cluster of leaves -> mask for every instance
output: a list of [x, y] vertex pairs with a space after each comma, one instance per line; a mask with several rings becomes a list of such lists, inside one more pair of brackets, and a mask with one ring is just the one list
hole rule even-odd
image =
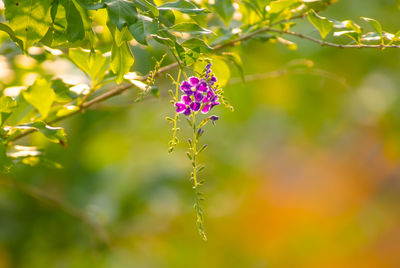
[[376, 20], [370, 18], [362, 17], [360, 18], [363, 20], [370, 24], [370, 25], [374, 31], [370, 32], [365, 32], [363, 28], [351, 20], [339, 21], [333, 19], [329, 19], [318, 15], [315, 11], [308, 12], [308, 19], [318, 30], [321, 36], [323, 43], [327, 36], [332, 32], [334, 37], [341, 36], [345, 36], [351, 39], [355, 43], [359, 46], [362, 46], [363, 42], [374, 42], [378, 41], [382, 46], [387, 45], [391, 45], [396, 42], [400, 41], [400, 31], [398, 31], [394, 34], [384, 31], [380, 23]]
[[[399, 47], [400, 32], [392, 34], [384, 31], [380, 23], [374, 19], [362, 18], [372, 26], [373, 32], [368, 32], [351, 20], [339, 21], [323, 17], [317, 14], [337, 0], [230, 0], [200, 1], [179, 0], [172, 2], [144, 0], [4, 0], [4, 8], [0, 10], [0, 43], [1, 61], [5, 61], [21, 74], [0, 81], [0, 172], [8, 171], [15, 163], [34, 164], [40, 162], [49, 164], [53, 162], [45, 160], [43, 151], [34, 147], [14, 145], [16, 140], [35, 131], [42, 133], [48, 140], [66, 146], [67, 142], [63, 128], [51, 126], [56, 122], [82, 111], [93, 104], [116, 95], [133, 86], [140, 89], [139, 101], [149, 94], [158, 95], [155, 79], [158, 74], [178, 66], [183, 75], [188, 68], [199, 74], [201, 58], [212, 58], [214, 71], [222, 88], [228, 82], [231, 72], [230, 65], [234, 67], [244, 81], [245, 76], [240, 55], [229, 48], [250, 39], [266, 42], [277, 42], [292, 50], [298, 48], [295, 43], [282, 37], [287, 34], [338, 47]], [[144, 75], [133, 72], [134, 56], [131, 51], [132, 47], [153, 48], [163, 51], [164, 57], [155, 64], [154, 71]], [[71, 62], [85, 74], [84, 83], [62, 79], [48, 72], [42, 65], [47, 62], [54, 62], [61, 59]], [[316, 27], [322, 37], [321, 41], [292, 31], [297, 19], [306, 17]], [[326, 39], [332, 31], [334, 36], [347, 36], [355, 45], [328, 43]], [[177, 143], [177, 115], [170, 120], [173, 125], [173, 137], [168, 146], [171, 152]], [[20, 67], [17, 63], [20, 59], [36, 62], [30, 67]], [[106, 84], [119, 84], [123, 82], [129, 83], [108, 91]], [[221, 103], [231, 108], [223, 97], [220, 88]], [[177, 101], [178, 95], [173, 93], [173, 102]], [[26, 82], [26, 77], [33, 77], [32, 82]], [[170, 65], [162, 66], [163, 63], [172, 61]]]

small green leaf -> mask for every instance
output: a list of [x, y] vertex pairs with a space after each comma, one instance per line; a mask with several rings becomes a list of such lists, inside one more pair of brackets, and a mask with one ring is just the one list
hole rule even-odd
[[39, 131], [47, 138], [52, 142], [56, 143], [60, 143], [61, 145], [66, 146], [67, 144], [66, 134], [63, 128], [59, 127], [53, 127], [45, 124], [44, 122], [39, 121], [37, 122], [29, 123], [25, 124], [21, 124], [13, 127], [11, 128], [22, 130], [29, 130], [31, 129]]
[[91, 77], [92, 80], [96, 83], [101, 82], [104, 77], [109, 65], [109, 58], [105, 57], [100, 51], [95, 50], [95, 51], [86, 50], [79, 48], [74, 49], [69, 49], [69, 56], [76, 66]]
[[149, 11], [156, 17], [160, 16], [159, 15], [159, 10], [155, 4], [151, 1], [145, 0], [135, 0], [135, 2], [137, 5], [137, 7], [144, 11]]
[[355, 41], [356, 43], [360, 44], [360, 34], [356, 33], [358, 32], [352, 31], [341, 31], [339, 32], [335, 32], [334, 35], [335, 37], [342, 36], [343, 36], [343, 35], [348, 37]]
[[24, 50], [26, 50], [44, 37], [51, 23], [50, 8], [50, 0], [37, 0], [33, 1], [23, 0], [5, 0], [4, 3], [6, 8], [5, 11], [6, 18], [9, 22], [9, 25], [15, 33], [16, 37], [23, 41], [24, 45]]
[[0, 112], [3, 112], [8, 113], [12, 112], [13, 108], [15, 108], [17, 106], [17, 102], [12, 98], [4, 95], [0, 97]]
[[360, 18], [368, 22], [375, 30], [379, 35], [380, 36], [382, 37], [382, 33], [383, 33], [381, 24], [376, 20], [370, 18], [362, 17]]
[[46, 118], [49, 112], [55, 98], [55, 94], [50, 84], [46, 79], [42, 78], [37, 78], [34, 84], [24, 91], [23, 90], [23, 95], [27, 102], [31, 104], [38, 110], [41, 115], [41, 118]]
[[11, 39], [13, 41], [22, 49], [24, 49], [23, 42], [23, 41], [16, 36], [14, 32], [10, 27], [3, 23], [0, 23], [0, 31], [3, 31], [7, 33]]
[[185, 22], [183, 23], [176, 24], [170, 28], [171, 31], [182, 32], [186, 32], [194, 34], [209, 34], [213, 32], [209, 30], [201, 27], [197, 24], [188, 22]]
[[232, 0], [219, 0], [214, 2], [216, 3], [212, 6], [225, 24], [227, 26], [229, 26], [230, 21], [235, 11], [235, 9], [233, 5]]
[[123, 30], [122, 29], [125, 25], [129, 26], [133, 24], [137, 21], [137, 12], [136, 5], [132, 2], [124, 0], [104, 0], [105, 4], [107, 8], [108, 14], [110, 19], [116, 26], [121, 32]]
[[140, 44], [147, 45], [147, 41], [146, 40], [147, 36], [145, 32], [144, 20], [140, 19], [133, 24], [129, 26], [129, 29], [136, 41], [140, 43]]
[[182, 13], [191, 14], [196, 14], [204, 12], [206, 10], [203, 8], [201, 9], [197, 7], [197, 6], [190, 2], [185, 0], [177, 0], [179, 1], [166, 3], [158, 7], [159, 10], [170, 10], [172, 9], [178, 11]]
[[124, 43], [124, 44], [119, 47], [115, 44], [114, 43], [112, 48], [111, 63], [111, 69], [116, 75], [117, 73], [117, 77], [116, 81], [118, 84], [122, 82], [124, 78], [123, 78], [125, 74], [129, 72], [134, 62], [134, 58], [127, 42]]
[[105, 3], [102, 1], [103, 2], [99, 2], [95, 0], [76, 0], [79, 4], [80, 5], [84, 8], [88, 10], [95, 10], [100, 9], [105, 7]]
[[198, 50], [202, 53], [209, 53], [213, 51], [212, 47], [208, 46], [204, 41], [198, 38], [192, 38], [183, 42], [181, 45], [183, 47], [194, 50], [195, 49], [200, 49]]
[[354, 23], [354, 22], [350, 20], [345, 20], [347, 21], [343, 21], [343, 23], [346, 27], [347, 28], [352, 30], [358, 34], [361, 34], [362, 32], [362, 28], [358, 25]]
[[80, 40], [82, 40], [85, 36], [85, 31], [81, 15], [77, 9], [73, 0], [59, 0], [62, 6], [63, 5], [65, 10], [65, 14], [66, 12], [65, 18], [67, 21], [67, 28], [66, 30], [67, 38], [70, 42], [74, 42]]
[[171, 10], [167, 9], [168, 10], [160, 10], [159, 19], [162, 24], [165, 24], [165, 26], [170, 27], [174, 25], [175, 23], [175, 16], [173, 12]]
[[324, 41], [327, 35], [333, 30], [334, 26], [334, 22], [324, 17], [319, 16], [314, 10], [310, 10], [308, 13], [308, 19], [318, 30], [320, 34], [323, 41]]

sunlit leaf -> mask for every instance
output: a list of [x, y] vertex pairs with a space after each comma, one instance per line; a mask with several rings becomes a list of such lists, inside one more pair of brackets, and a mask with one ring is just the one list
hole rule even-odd
[[6, 0], [4, 1], [6, 9], [5, 14], [10, 26], [15, 33], [16, 37], [23, 41], [25, 50], [30, 47], [43, 38], [47, 31], [49, 27], [51, 22], [50, 11], [50, 1], [46, 0], [37, 0], [33, 1], [23, 0]]
[[52, 142], [56, 143], [60, 143], [61, 145], [66, 146], [67, 145], [67, 141], [66, 134], [63, 128], [59, 127], [53, 127], [45, 124], [44, 122], [38, 121], [39, 122], [34, 122], [25, 124], [21, 124], [13, 127], [11, 128], [18, 130], [31, 130], [31, 129], [39, 131], [48, 139]]
[[196, 14], [201, 13], [206, 9], [202, 8], [198, 8], [197, 6], [190, 2], [185, 0], [177, 0], [179, 1], [166, 3], [158, 7], [159, 10], [172, 10], [170, 9], [176, 10], [183, 13], [190, 14]]
[[3, 23], [0, 23], [0, 31], [3, 31], [7, 33], [11, 39], [13, 41], [22, 49], [24, 48], [23, 41], [16, 36], [14, 32], [10, 27]]
[[318, 30], [320, 34], [323, 41], [324, 41], [327, 35], [332, 31], [334, 27], [334, 23], [330, 20], [324, 17], [319, 16], [314, 10], [310, 10], [308, 13], [308, 19]]
[[99, 51], [92, 51], [86, 50], [79, 48], [74, 49], [69, 49], [69, 56], [74, 63], [84, 72], [90, 76], [95, 83], [100, 82], [103, 78], [108, 67], [109, 63], [109, 59], [105, 56]]
[[382, 38], [382, 27], [380, 23], [376, 20], [370, 18], [362, 17], [361, 18], [369, 23]]
[[132, 54], [128, 44], [125, 42], [124, 44], [119, 47], [115, 44], [114, 44], [112, 48], [111, 65], [111, 69], [116, 75], [117, 73], [117, 78], [116, 80], [118, 84], [122, 82], [123, 80], [123, 76], [129, 72], [134, 62], [134, 58]]
[[194, 34], [209, 34], [213, 32], [209, 30], [201, 27], [198, 25], [194, 23], [186, 22], [182, 23], [176, 24], [170, 28], [170, 30], [178, 32], [186, 32]]
[[37, 78], [34, 84], [23, 91], [23, 95], [27, 102], [31, 104], [38, 110], [41, 115], [41, 118], [46, 118], [55, 99], [55, 94], [50, 84], [46, 79], [42, 78]]
[[186, 48], [192, 49], [199, 49], [200, 52], [205, 53], [210, 53], [212, 50], [213, 49], [209, 46], [202, 40], [198, 38], [193, 38], [186, 40], [180, 45]]
[[215, 1], [215, 4], [212, 6], [223, 21], [224, 22], [226, 26], [228, 26], [233, 15], [235, 11], [232, 1], [233, 0], [218, 0], [220, 1]]

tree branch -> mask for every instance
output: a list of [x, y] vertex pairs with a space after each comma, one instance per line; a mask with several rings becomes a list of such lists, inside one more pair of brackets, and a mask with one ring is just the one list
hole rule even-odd
[[[363, 44], [359, 45], [345, 45], [332, 43], [328, 42], [324, 42], [318, 39], [301, 34], [290, 31], [281, 30], [277, 29], [271, 27], [290, 21], [294, 19], [304, 18], [308, 13], [303, 13], [287, 19], [279, 21], [255, 31], [232, 40], [225, 43], [218, 44], [213, 47], [213, 53], [217, 52], [228, 47], [235, 46], [241, 42], [250, 39], [255, 36], [262, 33], [267, 32], [273, 32], [281, 34], [286, 34], [294, 36], [314, 42], [319, 44], [323, 46], [329, 46], [339, 48], [400, 48], [400, 45], [386, 45], [382, 44], [378, 45], [367, 45]], [[82, 104], [80, 108], [76, 111], [48, 122], [50, 124], [55, 123], [83, 111], [87, 108], [92, 106], [97, 103], [104, 101], [112, 97], [120, 94], [129, 89], [135, 85], [129, 84], [124, 84], [126, 85], [121, 85], [109, 91], [86, 102]], [[177, 62], [175, 62], [159, 69], [156, 75], [159, 75], [175, 68], [179, 66]], [[32, 133], [35, 130], [29, 130], [14, 137], [11, 141], [14, 141]], [[144, 82], [151, 75], [149, 74], [138, 78], [137, 80]]]
[[294, 36], [314, 42], [323, 46], [329, 46], [339, 48], [381, 48], [379, 49], [386, 48], [400, 48], [400, 45], [386, 45], [382, 44], [376, 45], [368, 45], [364, 44], [356, 45], [346, 45], [327, 42], [323, 42], [323, 41], [312, 37], [290, 31], [287, 31], [266, 27], [264, 32], [273, 32], [281, 34], [286, 34]]

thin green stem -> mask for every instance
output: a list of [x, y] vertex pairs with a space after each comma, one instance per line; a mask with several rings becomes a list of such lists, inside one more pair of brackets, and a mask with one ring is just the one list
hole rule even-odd
[[[173, 131], [172, 138], [169, 143], [169, 152], [171, 152], [175, 149], [174, 148], [178, 142], [177, 135], [178, 127], [177, 129], [178, 113], [175, 111], [173, 123]], [[179, 69], [178, 75], [176, 83], [176, 88], [174, 100], [175, 103], [178, 102], [179, 92], [179, 84], [181, 76], [182, 70], [183, 69]]]
[[195, 115], [196, 114], [192, 113], [193, 135], [192, 154], [193, 175], [192, 177], [193, 181], [193, 186], [195, 190], [198, 186], [197, 175], [197, 165], [196, 161], [197, 151], [197, 137], [196, 133], [197, 129], [195, 117]]

